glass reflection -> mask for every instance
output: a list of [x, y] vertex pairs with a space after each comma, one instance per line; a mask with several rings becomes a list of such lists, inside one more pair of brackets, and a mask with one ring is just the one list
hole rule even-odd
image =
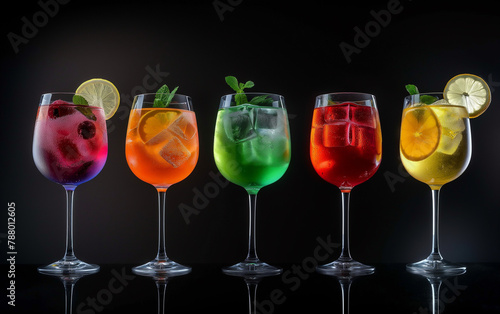
[[431, 288], [431, 301], [430, 303], [431, 311], [427, 310], [426, 313], [438, 314], [443, 312], [445, 305], [453, 302], [456, 298], [456, 296], [450, 297], [441, 294], [441, 287], [443, 283], [447, 283], [449, 286], [451, 281], [455, 281], [456, 284], [456, 278], [466, 272], [465, 268], [463, 271], [455, 273], [452, 275], [439, 274], [425, 273], [420, 273], [409, 271], [409, 272], [418, 276], [421, 276], [426, 278], [430, 284]]
[[62, 283], [64, 287], [65, 295], [65, 314], [73, 314], [73, 298], [75, 285], [78, 280], [86, 276], [92, 275], [89, 273], [77, 273], [71, 272], [69, 273], [58, 274], [54, 273], [49, 273], [43, 274], [49, 276], [58, 278]]
[[175, 277], [185, 275], [191, 272], [191, 268], [186, 272], [176, 273], [172, 273], [167, 276], [166, 273], [162, 274], [161, 273], [141, 274], [134, 272], [138, 275], [151, 278], [155, 282], [157, 289], [157, 302], [158, 314], [165, 314], [165, 299], [167, 285], [170, 280]]
[[373, 274], [373, 272], [358, 273], [352, 274], [354, 273], [348, 271], [339, 273], [338, 274], [334, 274], [330, 272], [322, 272], [318, 270], [319, 273], [327, 276], [334, 277], [338, 280], [341, 288], [342, 304], [342, 314], [349, 314], [350, 310], [350, 289], [352, 284], [355, 279]]
[[257, 297], [256, 299], [258, 285], [263, 278], [277, 275], [279, 274], [261, 275], [249, 275], [233, 273], [229, 273], [223, 272], [227, 275], [243, 278], [247, 288], [248, 302], [248, 314], [256, 314], [261, 312], [257, 312]]

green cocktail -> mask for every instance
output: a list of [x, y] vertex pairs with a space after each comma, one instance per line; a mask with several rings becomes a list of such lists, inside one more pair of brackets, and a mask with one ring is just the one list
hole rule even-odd
[[231, 106], [219, 109], [216, 123], [214, 143], [214, 154], [216, 165], [224, 177], [230, 181], [245, 188], [250, 193], [256, 194], [259, 189], [276, 181], [285, 173], [290, 161], [290, 140], [286, 109], [277, 107], [243, 104], [236, 106]]
[[249, 93], [243, 92], [243, 89], [254, 87], [254, 82], [239, 83], [235, 77], [229, 76], [225, 78], [229, 86], [235, 90], [236, 94], [225, 95], [221, 99], [216, 123], [214, 139], [214, 159], [219, 170], [226, 179], [246, 189], [249, 199], [249, 216], [248, 253], [246, 258], [241, 262], [231, 266], [223, 268], [223, 273], [239, 276], [266, 276], [280, 274], [282, 269], [263, 262], [258, 258], [256, 250], [256, 201], [259, 190], [263, 187], [273, 183], [282, 177], [289, 165], [291, 152], [290, 135], [288, 120], [283, 97], [275, 94]]

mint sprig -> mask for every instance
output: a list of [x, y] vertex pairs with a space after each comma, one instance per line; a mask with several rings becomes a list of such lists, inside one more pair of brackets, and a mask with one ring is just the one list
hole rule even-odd
[[253, 97], [249, 102], [245, 93], [244, 94], [244, 89], [251, 88], [255, 85], [253, 81], [248, 81], [245, 83], [240, 82], [233, 76], [226, 76], [225, 79], [226, 83], [236, 92], [235, 99], [236, 106], [244, 104], [250, 104], [258, 106], [263, 106], [270, 105], [274, 101], [270, 97], [266, 95], [262, 95]]
[[179, 87], [175, 87], [171, 92], [168, 87], [165, 83], [164, 85], [160, 87], [156, 93], [153, 105], [154, 108], [166, 108], [170, 103]]
[[239, 83], [235, 76], [226, 76], [225, 79], [226, 82], [236, 93], [235, 97], [236, 105], [240, 105], [246, 103], [248, 103], [248, 100], [244, 92], [245, 87], [246, 88], [251, 88], [255, 85], [253, 81], [248, 81], [245, 83]]
[[[433, 103], [438, 100], [438, 98], [434, 96], [426, 95], [421, 95], [420, 98], [420, 102], [424, 104], [429, 105]], [[406, 89], [409, 93], [411, 95], [419, 94], [419, 90], [418, 89], [415, 85], [411, 84], [407, 84], [405, 87]]]

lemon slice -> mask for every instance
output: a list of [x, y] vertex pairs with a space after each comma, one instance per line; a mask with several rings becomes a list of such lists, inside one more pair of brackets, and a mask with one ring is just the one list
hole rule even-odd
[[458, 74], [447, 82], [443, 93], [445, 98], [450, 104], [455, 105], [465, 106], [469, 114], [469, 118], [475, 118], [482, 114], [488, 107], [491, 101], [491, 92], [489, 87], [483, 79], [473, 74]]
[[139, 136], [144, 143], [148, 142], [163, 131], [180, 115], [179, 111], [166, 110], [158, 109], [153, 109], [142, 116], [137, 127]]
[[441, 128], [438, 120], [432, 108], [427, 107], [405, 108], [401, 126], [401, 134], [400, 145], [401, 151], [405, 158], [412, 161], [420, 161], [430, 156], [437, 148], [439, 144], [441, 133]]
[[84, 82], [77, 88], [76, 93], [82, 95], [87, 101], [89, 105], [103, 108], [105, 115], [106, 120], [110, 118], [114, 115], [118, 108], [120, 101], [120, 97], [119, 93], [117, 89], [112, 83], [107, 80], [99, 78], [95, 78]]

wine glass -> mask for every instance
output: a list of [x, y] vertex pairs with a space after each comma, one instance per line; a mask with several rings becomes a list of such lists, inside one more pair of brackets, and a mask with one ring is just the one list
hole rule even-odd
[[316, 267], [318, 272], [333, 275], [343, 273], [359, 275], [374, 272], [374, 267], [363, 264], [352, 259], [349, 244], [349, 201], [352, 188], [372, 177], [380, 165], [382, 153], [382, 144], [381, 129], [375, 98], [372, 94], [343, 92], [317, 96], [313, 116], [310, 145], [310, 155], [313, 166], [316, 171], [322, 178], [340, 189], [342, 198], [342, 250], [339, 258], [333, 262]]
[[177, 275], [189, 273], [191, 268], [174, 262], [167, 257], [165, 242], [165, 203], [166, 191], [172, 184], [182, 181], [192, 172], [196, 165], [199, 153], [198, 132], [196, 119], [191, 98], [185, 95], [175, 94], [166, 108], [154, 107], [154, 98], [162, 95], [154, 94], [142, 94], [135, 96], [130, 113], [126, 138], [126, 158], [131, 171], [140, 179], [154, 186], [158, 193], [158, 210], [159, 214], [158, 237], [158, 251], [155, 259], [145, 264], [132, 268], [135, 273], [143, 275], [153, 275], [158, 274]]
[[82, 96], [72, 93], [48, 93], [41, 96], [35, 124], [33, 140], [33, 156], [36, 167], [48, 179], [62, 185], [66, 192], [66, 207], [67, 211], [66, 230], [66, 251], [64, 257], [60, 260], [43, 267], [38, 268], [39, 272], [46, 274], [89, 274], [99, 271], [99, 266], [86, 263], [76, 258], [73, 245], [73, 206], [74, 192], [77, 186], [95, 177], [102, 169], [106, 161], [108, 149], [106, 122], [103, 108], [84, 105], [75, 105], [72, 100], [76, 96]]
[[[407, 265], [407, 270], [416, 273], [440, 273], [451, 274], [465, 271], [465, 266], [449, 262], [443, 259], [439, 247], [439, 192], [443, 185], [459, 177], [466, 169], [471, 158], [471, 141], [469, 117], [466, 107], [451, 105], [444, 99], [442, 93], [429, 93], [425, 94], [417, 94], [405, 97], [401, 125], [400, 148], [400, 154], [403, 165], [410, 175], [420, 181], [430, 186], [432, 195], [433, 223], [432, 250], [430, 255], [422, 261]], [[434, 99], [430, 103], [429, 99]]]
[[257, 93], [228, 94], [221, 98], [215, 129], [214, 142], [214, 156], [217, 167], [223, 176], [229, 181], [246, 189], [249, 197], [249, 220], [248, 253], [244, 261], [223, 269], [226, 274], [251, 275], [266, 275], [279, 274], [281, 269], [263, 262], [258, 258], [256, 250], [256, 206], [257, 194], [261, 188], [273, 183], [282, 177], [289, 165], [291, 153], [288, 119], [283, 96], [274, 94]]

